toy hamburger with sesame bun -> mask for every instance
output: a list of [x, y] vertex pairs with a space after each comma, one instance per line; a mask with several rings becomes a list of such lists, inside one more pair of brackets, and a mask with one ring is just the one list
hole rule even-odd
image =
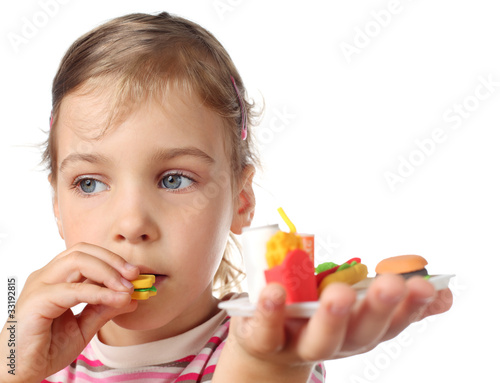
[[386, 274], [398, 274], [407, 279], [413, 276], [417, 275], [429, 278], [428, 272], [425, 267], [428, 263], [425, 258], [418, 255], [402, 255], [393, 257], [387, 258], [378, 263], [375, 270], [377, 275]]

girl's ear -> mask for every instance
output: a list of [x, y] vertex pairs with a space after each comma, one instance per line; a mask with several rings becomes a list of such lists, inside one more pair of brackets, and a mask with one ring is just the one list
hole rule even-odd
[[247, 165], [242, 173], [241, 181], [239, 184], [240, 188], [234, 210], [232, 224], [230, 230], [235, 234], [241, 234], [243, 227], [250, 226], [251, 223], [254, 216], [256, 203], [253, 188], [253, 179], [255, 172], [255, 168], [251, 165]]
[[53, 181], [51, 173], [50, 175], [49, 173], [48, 180], [52, 187], [53, 191], [53, 210], [56, 221], [58, 228], [59, 233], [62, 239], [64, 240], [63, 232], [62, 227], [62, 223], [61, 223], [59, 210], [56, 185], [51, 181]]

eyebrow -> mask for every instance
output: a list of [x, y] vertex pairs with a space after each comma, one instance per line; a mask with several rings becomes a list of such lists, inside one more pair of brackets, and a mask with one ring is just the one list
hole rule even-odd
[[73, 163], [79, 162], [98, 163], [104, 163], [109, 162], [108, 158], [102, 155], [98, 154], [88, 154], [76, 153], [72, 153], [65, 158], [61, 163], [59, 167], [59, 172], [64, 172], [65, 168]]
[[157, 150], [151, 157], [151, 162], [157, 162], [166, 160], [170, 160], [177, 157], [185, 156], [189, 156], [196, 157], [202, 160], [208, 164], [212, 164], [215, 163], [215, 160], [205, 152], [195, 147], [183, 147], [185, 148], [161, 149]]
[[[151, 163], [165, 161], [184, 156], [190, 156], [199, 158], [208, 164], [212, 164], [216, 161], [205, 152], [195, 147], [183, 147], [185, 148], [160, 149], [154, 152], [150, 159]], [[72, 153], [63, 160], [59, 168], [59, 172], [64, 172], [64, 169], [73, 163], [80, 162], [86, 162], [94, 164], [102, 164], [112, 162], [109, 158], [100, 154], [92, 154]]]

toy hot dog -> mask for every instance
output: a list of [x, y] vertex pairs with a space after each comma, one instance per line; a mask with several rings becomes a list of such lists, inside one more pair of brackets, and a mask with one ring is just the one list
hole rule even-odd
[[330, 283], [341, 282], [352, 285], [366, 278], [368, 274], [368, 270], [366, 265], [362, 264], [360, 258], [353, 258], [343, 264], [339, 265], [330, 262], [319, 265], [316, 269], [318, 273], [316, 276], [316, 281], [318, 288], [318, 293], [320, 296], [322, 292]]

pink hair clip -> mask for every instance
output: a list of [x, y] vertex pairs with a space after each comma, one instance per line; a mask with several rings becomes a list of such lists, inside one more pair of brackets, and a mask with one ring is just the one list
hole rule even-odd
[[242, 119], [241, 134], [242, 141], [243, 139], [244, 141], [247, 137], [247, 118], [246, 109], [244, 106], [243, 101], [238, 88], [235, 81], [233, 77], [231, 75], [231, 80], [236, 92], [238, 99], [240, 107]]

